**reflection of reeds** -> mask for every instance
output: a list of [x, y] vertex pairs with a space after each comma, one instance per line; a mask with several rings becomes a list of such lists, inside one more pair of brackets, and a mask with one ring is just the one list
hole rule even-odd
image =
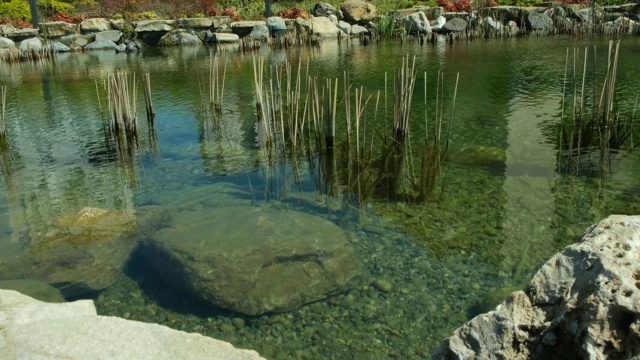
[[226, 59], [222, 72], [222, 77], [220, 77], [220, 66], [218, 57], [212, 57], [210, 61], [209, 72], [209, 108], [213, 116], [220, 116], [222, 113], [222, 106], [224, 94], [224, 88], [226, 73]]
[[12, 63], [25, 62], [41, 63], [51, 61], [55, 59], [55, 52], [51, 50], [48, 46], [44, 46], [40, 49], [31, 49], [23, 51], [16, 48], [4, 49], [0, 49], [0, 61], [6, 62], [12, 64]]

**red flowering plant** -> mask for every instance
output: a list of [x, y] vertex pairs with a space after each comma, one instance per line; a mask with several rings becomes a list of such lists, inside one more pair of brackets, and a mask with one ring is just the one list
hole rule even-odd
[[297, 7], [283, 9], [276, 14], [276, 16], [287, 19], [294, 19], [299, 18], [308, 19], [309, 17], [309, 13]]

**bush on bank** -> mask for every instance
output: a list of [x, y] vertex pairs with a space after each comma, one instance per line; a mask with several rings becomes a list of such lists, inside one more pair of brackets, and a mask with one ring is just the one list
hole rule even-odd
[[[37, 6], [41, 21], [63, 21], [71, 23], [78, 23], [87, 18], [96, 17], [125, 18], [129, 20], [158, 19], [162, 18], [169, 19], [192, 17], [203, 17], [224, 15], [229, 16], [235, 21], [242, 20], [251, 20], [264, 18], [265, 4], [264, 0], [37, 0]], [[443, 7], [446, 12], [469, 12], [480, 7], [504, 5], [526, 6], [541, 2], [541, 0], [433, 0], [423, 1], [401, 0], [371, 0], [380, 15], [388, 15], [402, 9], [418, 5], [434, 7], [438, 6]], [[9, 23], [18, 28], [30, 27], [31, 15], [28, 0], [0, 0], [0, 23]], [[287, 1], [271, 0], [272, 13], [287, 18], [306, 17], [318, 1], [309, 0], [297, 1]], [[624, 0], [596, 0], [597, 5], [617, 5], [629, 2]], [[589, 0], [561, 0], [560, 3], [587, 3]], [[342, 0], [329, 0], [328, 2], [336, 8], [340, 7]]]

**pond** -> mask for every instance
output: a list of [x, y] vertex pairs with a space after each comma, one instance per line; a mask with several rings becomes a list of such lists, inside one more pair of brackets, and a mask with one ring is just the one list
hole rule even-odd
[[[567, 153], [558, 139], [564, 92], [567, 110], [574, 102], [574, 48], [578, 88], [581, 84], [585, 48], [589, 49], [585, 104], [599, 100], [607, 65], [608, 38], [535, 37], [482, 41], [431, 44], [384, 42], [366, 46], [357, 42], [323, 42], [320, 46], [248, 52], [210, 47], [148, 48], [140, 54], [91, 53], [59, 55], [53, 63], [0, 65], [0, 83], [7, 85], [6, 114], [8, 148], [2, 154], [3, 185], [0, 189], [0, 279], [39, 276], [6, 264], [43, 246], [40, 239], [51, 237], [51, 227], [86, 207], [125, 213], [156, 206], [170, 214], [166, 224], [179, 236], [179, 229], [241, 207], [305, 215], [309, 222], [330, 222], [342, 230], [361, 272], [348, 290], [285, 312], [251, 316], [215, 307], [187, 294], [160, 271], [150, 255], [135, 249], [113, 285], [98, 293], [66, 292], [70, 299], [93, 297], [100, 314], [156, 323], [229, 341], [237, 347], [255, 349], [268, 359], [378, 359], [427, 357], [447, 335], [474, 315], [492, 309], [512, 290], [523, 288], [539, 266], [553, 254], [574, 241], [591, 224], [612, 213], [636, 214], [640, 205], [640, 159], [633, 147], [633, 135], [619, 147], [608, 149], [604, 162], [589, 148], [579, 155], [581, 165], [567, 164]], [[361, 113], [363, 149], [375, 158], [384, 150], [385, 129], [393, 117], [393, 76], [404, 60], [415, 61], [416, 83], [409, 119], [409, 158], [420, 153], [426, 128], [433, 135], [436, 108], [440, 109], [448, 150], [434, 190], [425, 201], [407, 193], [357, 192], [345, 154], [343, 79], [347, 73], [355, 109], [355, 90], [364, 91], [365, 110]], [[327, 79], [338, 79], [335, 179], [328, 179], [325, 148], [266, 150], [261, 144], [256, 115], [254, 57], [265, 60], [265, 79], [291, 63], [293, 78], [298, 71], [316, 77], [321, 88]], [[142, 90], [138, 97], [140, 140], [133, 160], [125, 165], [104, 132], [103, 120], [108, 117], [105, 85], [109, 75], [120, 70], [150, 75], [155, 126], [146, 126]], [[640, 83], [640, 70], [634, 62], [640, 52], [639, 37], [622, 38], [614, 103], [623, 118], [632, 113]], [[215, 54], [225, 69], [222, 109], [215, 119], [207, 111], [210, 58]], [[76, 253], [84, 245], [75, 243], [48, 268], [77, 267], [83, 258]], [[230, 233], [247, 228], [246, 219], [229, 217], [221, 228]], [[421, 160], [410, 159], [403, 176], [414, 177]], [[73, 288], [74, 284], [48, 279], [57, 286]], [[89, 236], [117, 236], [117, 230]], [[283, 221], [279, 226], [308, 228]], [[426, 107], [424, 73], [428, 75]], [[97, 264], [85, 264], [87, 269], [101, 269]], [[304, 79], [302, 100], [308, 93]], [[425, 127], [425, 109], [431, 122]], [[565, 80], [567, 53], [569, 74]]]

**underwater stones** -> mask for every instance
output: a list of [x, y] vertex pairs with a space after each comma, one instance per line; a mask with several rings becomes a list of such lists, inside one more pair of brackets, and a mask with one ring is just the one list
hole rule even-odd
[[59, 359], [74, 360], [109, 360], [142, 359], [167, 360], [180, 359], [243, 360], [254, 360], [263, 359], [255, 351], [236, 349], [229, 343], [196, 334], [191, 334], [155, 324], [150, 324], [113, 317], [97, 316], [93, 301], [85, 300], [62, 304], [51, 304], [41, 302], [12, 290], [0, 290], [0, 353], [3, 360], [26, 359], [53, 360]]
[[176, 214], [176, 224], [182, 224], [160, 231], [144, 242], [140, 252], [155, 269], [173, 285], [217, 306], [250, 315], [293, 310], [306, 303], [322, 299], [348, 288], [351, 280], [358, 275], [359, 269], [353, 251], [342, 230], [332, 223], [318, 217], [293, 211], [282, 211], [246, 206], [232, 206], [199, 212]]
[[453, 335], [445, 340], [433, 355], [431, 359], [459, 359], [492, 357], [513, 359], [550, 358], [573, 358], [596, 359], [631, 358], [640, 354], [640, 264], [637, 260], [640, 256], [640, 216], [628, 216], [612, 215], [589, 228], [578, 243], [567, 247], [548, 261], [538, 271], [525, 290], [512, 293], [496, 310], [476, 317], [455, 331]]
[[[134, 212], [114, 211], [92, 208], [86, 208], [76, 213], [61, 218], [41, 237], [33, 241], [26, 253], [15, 260], [18, 265], [5, 265], [0, 277], [4, 279], [26, 277], [42, 280], [60, 289], [65, 297], [71, 297], [101, 290], [113, 284], [121, 274], [122, 270], [138, 240], [164, 225], [168, 220], [168, 213], [160, 207], [143, 207]], [[12, 275], [11, 269], [20, 268], [21, 273]]]

